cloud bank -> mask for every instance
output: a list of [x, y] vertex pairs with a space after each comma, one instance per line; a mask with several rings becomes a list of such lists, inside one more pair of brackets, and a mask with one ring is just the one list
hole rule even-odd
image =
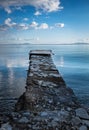
[[10, 7], [13, 6], [11, 7], [15, 7], [18, 6], [16, 7], [28, 6], [32, 6], [36, 8], [38, 10], [42, 10], [48, 12], [58, 11], [59, 10], [64, 8], [59, 5], [61, 4], [60, 0], [0, 0], [0, 6], [4, 7], [6, 9], [4, 10], [8, 12], [6, 13], [11, 13]]
[[[40, 23], [40, 24], [35, 21], [31, 21], [33, 22], [26, 24], [28, 23], [17, 23], [13, 22], [11, 18], [7, 18], [6, 20], [5, 18], [4, 24], [0, 25], [0, 31], [5, 31], [9, 29], [23, 30], [30, 30], [35, 29], [33, 30], [38, 30], [42, 29], [40, 30], [50, 29], [54, 29], [55, 27], [60, 28], [64, 28], [65, 24], [63, 23], [56, 23], [55, 25], [51, 26], [50, 26], [46, 23], [42, 22], [44, 23]], [[29, 20], [26, 18], [24, 18], [24, 20]]]
[[[7, 18], [6, 20], [5, 18], [4, 24], [0, 25], [0, 31], [5, 31], [9, 29], [23, 30], [27, 30], [36, 29], [34, 30], [43, 29], [44, 30], [49, 28], [49, 25], [46, 23], [42, 23], [40, 24], [35, 21], [32, 22], [28, 24], [26, 23], [17, 23], [13, 22], [11, 18]], [[26, 20], [27, 20], [27, 19], [26, 18]]]

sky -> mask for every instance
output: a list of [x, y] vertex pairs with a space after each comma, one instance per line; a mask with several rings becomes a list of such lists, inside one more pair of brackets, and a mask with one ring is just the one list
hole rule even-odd
[[0, 0], [0, 44], [12, 44], [17, 43], [15, 44], [24, 43], [31, 43], [38, 44], [36, 43], [43, 44], [58, 44], [67, 43], [84, 42], [89, 43], [89, 0]]

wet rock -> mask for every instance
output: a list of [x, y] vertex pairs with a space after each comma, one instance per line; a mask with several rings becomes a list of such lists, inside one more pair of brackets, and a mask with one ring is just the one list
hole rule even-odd
[[89, 120], [82, 120], [82, 123], [87, 126], [89, 127]]
[[89, 121], [89, 116], [87, 112], [84, 108], [80, 108], [76, 109], [76, 116], [77, 116], [83, 119], [88, 119]]
[[64, 110], [62, 110], [58, 112], [58, 116], [61, 122], [62, 121], [66, 121], [69, 117], [69, 112]]
[[47, 116], [48, 116], [48, 113], [46, 112], [41, 112], [40, 114], [42, 117]]
[[58, 126], [58, 122], [56, 121], [52, 121], [51, 123], [51, 127], [57, 128], [56, 127]]
[[9, 122], [9, 116], [8, 118], [9, 114], [8, 116], [3, 115], [1, 116], [0, 117], [0, 124], [1, 124]]
[[56, 78], [60, 78], [61, 76], [59, 74], [55, 74], [51, 73], [48, 75]]
[[73, 108], [67, 107], [67, 111], [71, 111], [72, 109]]
[[21, 114], [26, 117], [30, 117], [31, 113], [28, 111], [24, 112]]
[[4, 125], [3, 123], [0, 129], [1, 130], [12, 130], [12, 126], [8, 123], [5, 123]]
[[38, 79], [38, 83], [41, 87], [43, 81], [39, 80]]
[[82, 122], [80, 118], [78, 117], [73, 117], [71, 121], [71, 124], [74, 126], [79, 126]]
[[87, 127], [83, 125], [78, 129], [81, 130], [87, 130]]
[[31, 73], [28, 75], [29, 77], [33, 76], [33, 73]]
[[23, 123], [27, 124], [25, 123], [29, 123], [29, 119], [28, 121], [27, 117], [22, 117], [21, 120], [20, 118], [18, 122], [23, 124]]
[[9, 115], [13, 118], [20, 118], [21, 116], [21, 114], [17, 112], [13, 112]]

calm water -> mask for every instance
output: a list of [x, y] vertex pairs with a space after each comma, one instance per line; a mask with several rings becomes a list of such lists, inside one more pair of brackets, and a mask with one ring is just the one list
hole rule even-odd
[[53, 59], [55, 63], [61, 74], [66, 82], [67, 86], [71, 87], [74, 91], [76, 95], [81, 102], [81, 103], [85, 104], [89, 106], [89, 45], [0, 45], [0, 110], [1, 112], [9, 110], [12, 110], [15, 103], [17, 101], [16, 98], [18, 98], [25, 90], [26, 76], [29, 63], [29, 51], [32, 49], [51, 49], [55, 55], [53, 55]]

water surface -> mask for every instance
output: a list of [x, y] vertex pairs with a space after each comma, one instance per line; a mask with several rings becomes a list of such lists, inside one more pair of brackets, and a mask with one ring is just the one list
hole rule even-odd
[[35, 45], [27, 44], [22, 45], [20, 44], [8, 45], [4, 44], [6, 45], [0, 45], [0, 107], [1, 105], [0, 111], [11, 110], [15, 103], [17, 98], [25, 91], [25, 87], [26, 81], [27, 71], [29, 63], [29, 51], [33, 49], [51, 49], [55, 55], [53, 55], [53, 59], [56, 66], [66, 82], [67, 86], [71, 87], [74, 91], [76, 95], [81, 102], [81, 103], [85, 104], [89, 106], [89, 45], [39, 45], [33, 44]]

